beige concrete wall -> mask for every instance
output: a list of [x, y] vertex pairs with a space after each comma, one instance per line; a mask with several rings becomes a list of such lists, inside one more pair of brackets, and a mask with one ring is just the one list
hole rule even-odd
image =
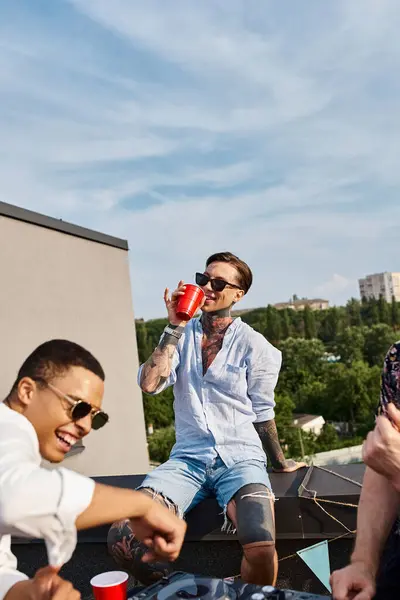
[[37, 345], [51, 338], [69, 339], [85, 346], [98, 358], [106, 372], [106, 390], [104, 408], [110, 415], [110, 421], [104, 429], [92, 432], [84, 441], [86, 448], [81, 454], [67, 458], [64, 465], [87, 475], [119, 475], [148, 472], [148, 460], [141, 393], [136, 383], [138, 361], [127, 252], [122, 250], [41, 227], [0, 216], [0, 398], [5, 397], [23, 360]]

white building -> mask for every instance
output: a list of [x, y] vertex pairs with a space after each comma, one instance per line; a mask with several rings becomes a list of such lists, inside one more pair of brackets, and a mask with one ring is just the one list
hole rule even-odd
[[400, 272], [386, 272], [377, 274], [368, 275], [364, 278], [359, 280], [359, 285], [360, 295], [362, 299], [364, 298], [368, 299], [373, 298], [378, 299], [381, 295], [387, 302], [391, 302], [393, 295], [396, 301], [400, 301]]
[[300, 428], [303, 431], [312, 433], [318, 436], [321, 434], [323, 427], [325, 423], [325, 419], [320, 415], [298, 414], [293, 414], [293, 425]]

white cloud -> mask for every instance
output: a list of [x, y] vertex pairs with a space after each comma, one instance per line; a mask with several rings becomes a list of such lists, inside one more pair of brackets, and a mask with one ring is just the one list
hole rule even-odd
[[[6, 1], [0, 10], [0, 127], [3, 135], [0, 150], [0, 199], [130, 239], [134, 297], [137, 315], [154, 316], [162, 312], [162, 287], [192, 273], [210, 252], [227, 247], [247, 258], [255, 272], [254, 288], [245, 302], [247, 306], [282, 300], [292, 295], [324, 295], [339, 303], [358, 291], [354, 283], [363, 272], [400, 269], [398, 264], [387, 264], [388, 257], [397, 256], [400, 210], [398, 200], [400, 123], [396, 74], [400, 67], [400, 7], [396, 0], [354, 0], [293, 6], [290, 13], [279, 3], [262, 0], [204, 0], [146, 0], [70, 0], [43, 14], [29, 0]], [[158, 298], [151, 296], [157, 285], [161, 290]]]
[[319, 285], [314, 288], [314, 294], [316, 297], [320, 297], [324, 298], [327, 297], [335, 301], [335, 297], [341, 297], [343, 292], [349, 293], [352, 292], [353, 296], [358, 295], [357, 286], [357, 281], [350, 280], [348, 278], [336, 273], [334, 273], [330, 279]]

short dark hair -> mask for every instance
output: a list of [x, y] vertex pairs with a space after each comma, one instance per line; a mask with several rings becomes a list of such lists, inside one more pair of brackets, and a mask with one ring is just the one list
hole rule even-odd
[[245, 294], [248, 292], [252, 284], [253, 278], [252, 272], [249, 266], [235, 255], [230, 252], [219, 252], [221, 253], [216, 253], [209, 257], [206, 262], [206, 267], [215, 262], [223, 262], [228, 263], [235, 267], [238, 273], [238, 278], [239, 284], [243, 290]]
[[105, 374], [103, 369], [97, 359], [87, 350], [81, 346], [71, 341], [59, 339], [55, 339], [46, 342], [37, 347], [27, 358], [22, 365], [9, 395], [13, 394], [18, 387], [19, 383], [24, 377], [28, 377], [39, 382], [42, 381], [48, 382], [57, 377], [64, 374], [70, 367], [82, 367], [98, 376], [101, 380], [105, 381]]

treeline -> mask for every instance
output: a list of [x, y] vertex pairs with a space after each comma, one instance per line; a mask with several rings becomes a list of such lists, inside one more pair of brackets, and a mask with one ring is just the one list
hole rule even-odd
[[[396, 301], [389, 303], [382, 299], [365, 301], [350, 300], [346, 306], [317, 311], [310, 310], [296, 311], [290, 309], [278, 310], [271, 306], [250, 311], [241, 315], [242, 319], [262, 334], [282, 351], [283, 362], [276, 393], [276, 419], [282, 442], [288, 455], [298, 456], [360, 443], [374, 422], [374, 414], [379, 398], [381, 368], [386, 351], [400, 336], [397, 331], [400, 327], [400, 306]], [[148, 439], [151, 459], [161, 461], [166, 459], [174, 439], [173, 424], [173, 395], [172, 388], [155, 397], [143, 396], [146, 422], [158, 430]], [[144, 322], [136, 322], [136, 328], [140, 361], [144, 362], [157, 344], [166, 322], [163, 318]], [[301, 432], [293, 426], [293, 413], [307, 413], [323, 416], [327, 422], [347, 425], [347, 437], [339, 436], [333, 424], [327, 424], [319, 437]]]

